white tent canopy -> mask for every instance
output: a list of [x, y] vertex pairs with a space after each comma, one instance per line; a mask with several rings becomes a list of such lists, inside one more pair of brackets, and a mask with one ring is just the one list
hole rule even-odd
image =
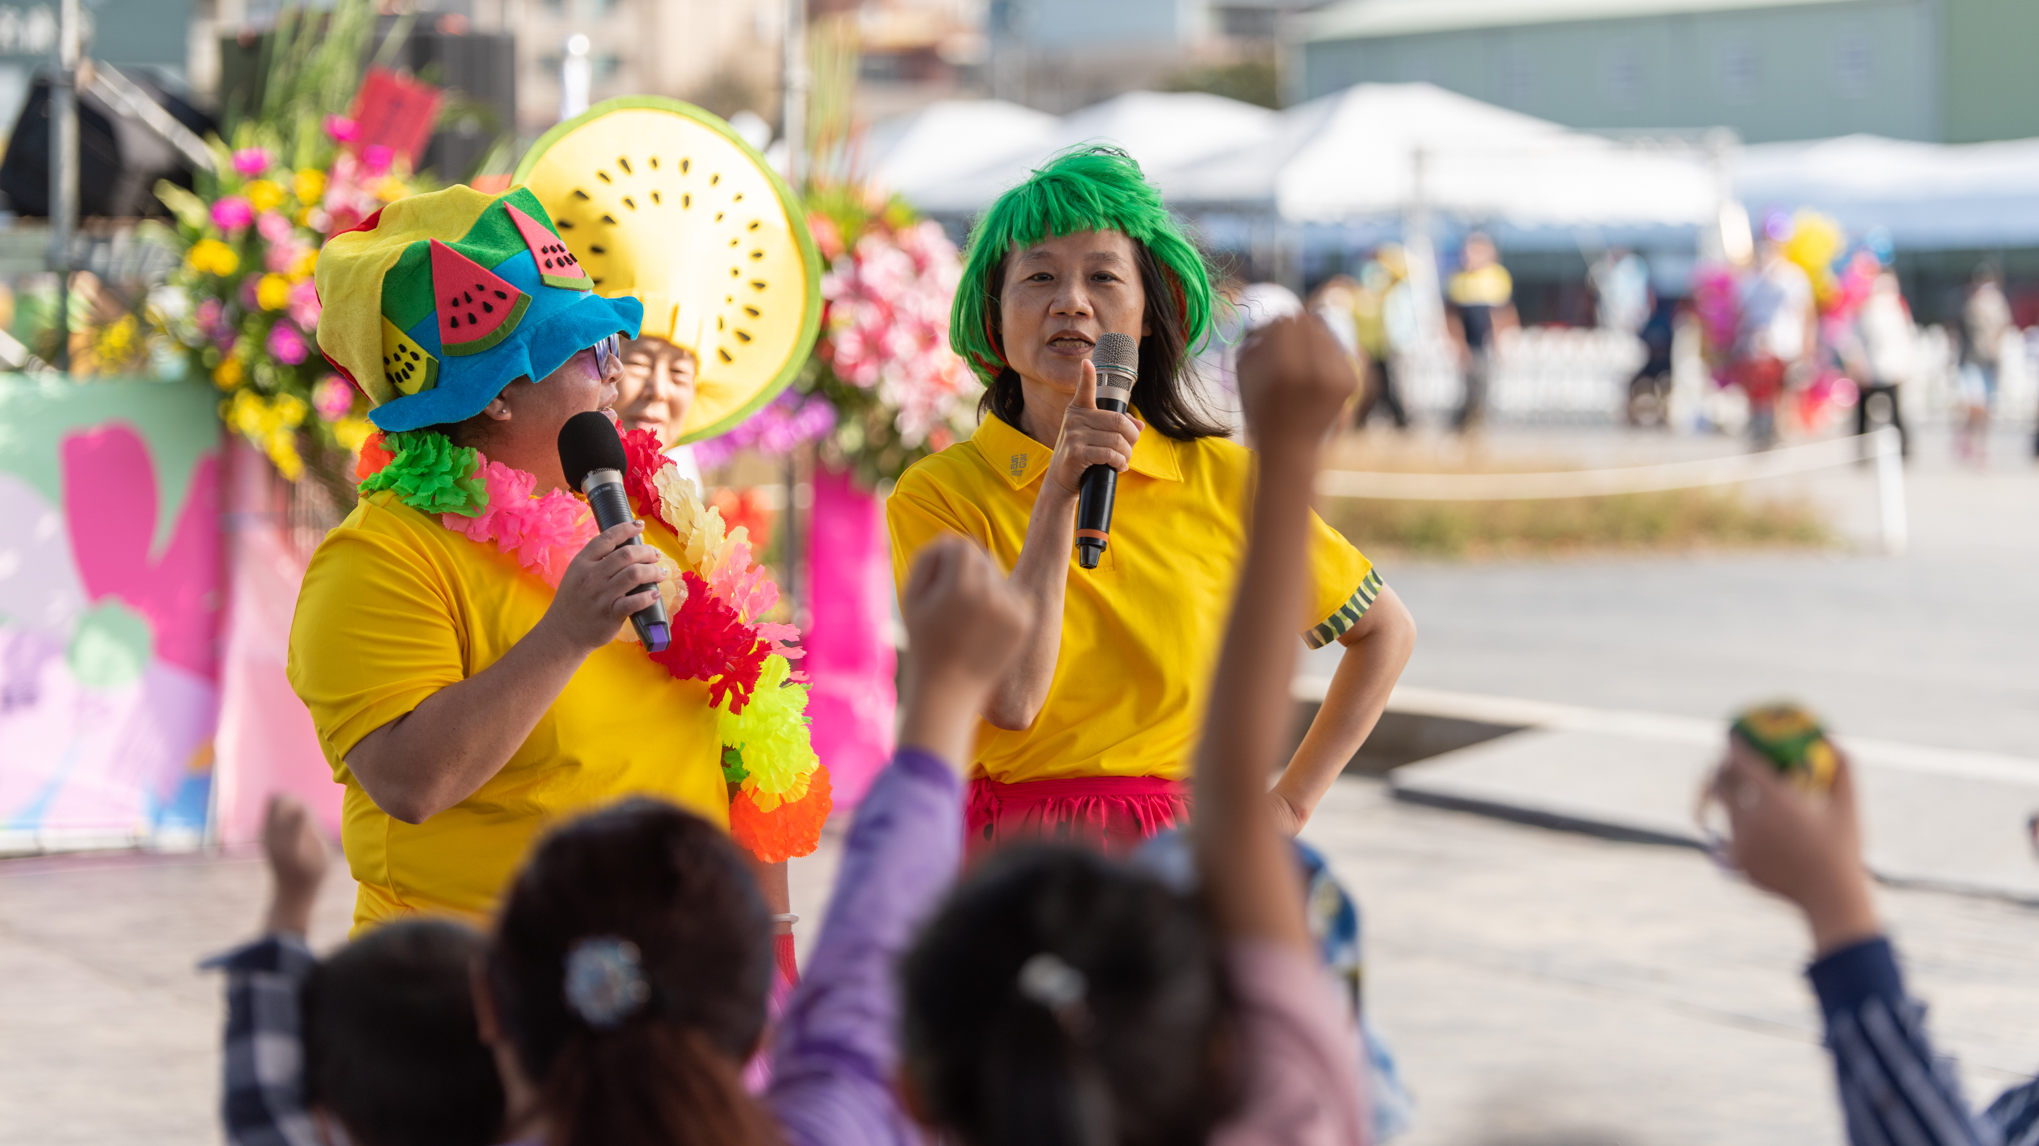
[[1851, 233], [1884, 228], [1898, 247], [1917, 249], [1980, 248], [2039, 245], [2039, 139], [1961, 145], [1918, 143], [1862, 134], [1812, 142], [1763, 144], [1744, 148], [1734, 164], [1734, 191], [1754, 215], [1770, 207], [1815, 209], [1831, 215]]
[[998, 157], [964, 174], [923, 184], [907, 197], [922, 209], [938, 213], [967, 214], [982, 210], [1004, 191], [1024, 180], [1029, 171], [1056, 153], [1084, 143], [1107, 143], [1122, 147], [1152, 174], [1246, 145], [1273, 132], [1280, 121], [1279, 113], [1250, 104], [1204, 93], [1131, 92], [1061, 118], [1047, 134], [1026, 137]]
[[874, 184], [919, 203], [924, 190], [978, 169], [1015, 152], [1030, 149], [1056, 131], [1059, 117], [1003, 100], [942, 100], [909, 114], [886, 120], [871, 129], [862, 143], [867, 170]]
[[1417, 204], [1470, 219], [1528, 226], [1587, 224], [1697, 225], [1716, 217], [1718, 190], [1698, 155], [1639, 150], [1420, 83], [1361, 84], [1287, 110], [1274, 130], [1245, 146], [1154, 173], [1173, 205], [1189, 209], [1227, 207], [1275, 211], [1291, 222], [1326, 223], [1397, 214]]

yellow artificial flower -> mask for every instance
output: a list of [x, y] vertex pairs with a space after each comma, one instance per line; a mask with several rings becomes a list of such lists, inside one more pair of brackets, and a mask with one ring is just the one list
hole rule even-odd
[[392, 176], [386, 176], [375, 184], [373, 189], [376, 196], [382, 203], [390, 203], [410, 195], [411, 191], [407, 184]]
[[194, 244], [186, 256], [187, 265], [198, 272], [222, 277], [231, 276], [239, 269], [239, 258], [233, 249], [217, 239], [204, 239]]
[[267, 400], [253, 391], [244, 389], [236, 392], [231, 400], [223, 404], [222, 415], [231, 428], [262, 448], [278, 471], [288, 480], [294, 482], [303, 475], [303, 462], [296, 444], [296, 432], [310, 409], [305, 399], [286, 393]]
[[274, 210], [285, 201], [287, 194], [282, 185], [270, 179], [257, 179], [247, 184], [242, 192], [252, 207], [258, 212]]
[[292, 179], [292, 192], [301, 203], [312, 204], [320, 200], [326, 187], [327, 177], [324, 171], [313, 168], [299, 169]]
[[273, 274], [265, 274], [258, 283], [256, 294], [258, 304], [262, 309], [270, 311], [282, 310], [288, 305], [291, 286], [291, 280], [283, 275]]
[[332, 431], [336, 440], [350, 452], [358, 454], [366, 440], [376, 430], [373, 424], [368, 418], [349, 415], [342, 418], [332, 424]]
[[139, 348], [139, 322], [131, 313], [101, 329], [97, 334], [93, 351], [101, 374], [114, 374], [127, 366]]
[[245, 380], [245, 368], [238, 358], [229, 356], [223, 359], [213, 371], [212, 377], [216, 387], [223, 391], [233, 391], [240, 387]]
[[672, 526], [683, 547], [682, 557], [695, 573], [704, 579], [710, 578], [719, 563], [727, 540], [726, 527], [718, 509], [704, 505], [692, 481], [680, 476], [676, 467], [664, 466], [655, 472], [652, 482], [659, 495], [665, 518]]
[[313, 276], [318, 256], [318, 249], [310, 249], [300, 256], [292, 266], [289, 273], [290, 277], [293, 281], [300, 281]]

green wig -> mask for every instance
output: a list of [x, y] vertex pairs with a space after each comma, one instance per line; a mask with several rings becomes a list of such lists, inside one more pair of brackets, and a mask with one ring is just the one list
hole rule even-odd
[[1204, 257], [1166, 209], [1159, 190], [1123, 150], [1089, 144], [1056, 156], [998, 199], [974, 226], [952, 308], [949, 341], [994, 395], [988, 408], [1004, 417], [996, 391], [1016, 388], [1017, 377], [1005, 361], [998, 324], [998, 303], [1006, 259], [1011, 252], [1051, 238], [1082, 231], [1118, 231], [1132, 239], [1156, 282], [1146, 283], [1149, 313], [1167, 337], [1143, 339], [1141, 360], [1142, 413], [1169, 437], [1199, 437], [1218, 431], [1187, 410], [1182, 421], [1174, 417], [1179, 377], [1189, 358], [1187, 348], [1201, 345], [1211, 326], [1212, 290]]

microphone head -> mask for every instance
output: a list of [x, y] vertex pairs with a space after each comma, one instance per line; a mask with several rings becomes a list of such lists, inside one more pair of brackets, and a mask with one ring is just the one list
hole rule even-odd
[[1097, 370], [1114, 370], [1137, 379], [1138, 369], [1138, 340], [1127, 335], [1115, 333], [1104, 333], [1098, 340], [1093, 350], [1092, 363]]
[[625, 470], [628, 464], [625, 450], [616, 429], [607, 416], [600, 412], [592, 411], [575, 415], [567, 420], [560, 430], [557, 442], [563, 473], [570, 487], [577, 490], [581, 489], [588, 474], [601, 469]]

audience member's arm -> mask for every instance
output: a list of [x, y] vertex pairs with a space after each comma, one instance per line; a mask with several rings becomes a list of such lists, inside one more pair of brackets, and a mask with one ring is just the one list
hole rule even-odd
[[1196, 757], [1195, 837], [1200, 867], [1221, 929], [1231, 937], [1267, 938], [1309, 952], [1299, 876], [1289, 842], [1277, 827], [1268, 791], [1293, 719], [1291, 680], [1296, 652], [1294, 621], [1304, 610], [1310, 499], [1324, 434], [1357, 384], [1348, 362], [1321, 321], [1306, 315], [1272, 322], [1250, 336], [1238, 358], [1240, 389], [1248, 427], [1258, 447], [1259, 471], [1247, 551], [1215, 674], [1205, 732]]
[[773, 1079], [767, 1096], [790, 1146], [872, 1146], [921, 1143], [920, 1133], [898, 1103], [892, 1084], [896, 1070], [898, 1001], [893, 969], [913, 934], [955, 877], [962, 845], [961, 773], [967, 768], [978, 714], [1029, 631], [1031, 608], [984, 553], [958, 537], [930, 543], [915, 562], [902, 603], [911, 646], [899, 750], [867, 794], [849, 831], [826, 923], [773, 1043]]
[[264, 850], [273, 881], [263, 938], [206, 963], [225, 972], [228, 1015], [223, 1042], [224, 1089], [222, 1111], [225, 1135], [231, 1146], [321, 1146], [321, 1139], [305, 1107], [300, 996], [316, 962], [306, 940], [311, 909], [328, 864], [327, 852], [307, 809], [292, 798], [272, 797], [264, 827]]
[[1891, 944], [1881, 934], [1860, 852], [1852, 769], [1842, 758], [1827, 796], [1809, 796], [1793, 788], [1746, 746], [1731, 737], [1728, 757], [1715, 780], [1715, 790], [1732, 823], [1731, 857], [1752, 883], [1793, 903], [1804, 912], [1816, 956], [1807, 972], [1821, 1004], [1844, 1117], [1852, 1146], [1905, 1142], [1931, 1146], [1979, 1146], [2000, 1141], [1996, 1128], [1971, 1116], [1951, 1063], [1937, 1054], [1924, 1027], [1925, 1007], [1907, 997]]

